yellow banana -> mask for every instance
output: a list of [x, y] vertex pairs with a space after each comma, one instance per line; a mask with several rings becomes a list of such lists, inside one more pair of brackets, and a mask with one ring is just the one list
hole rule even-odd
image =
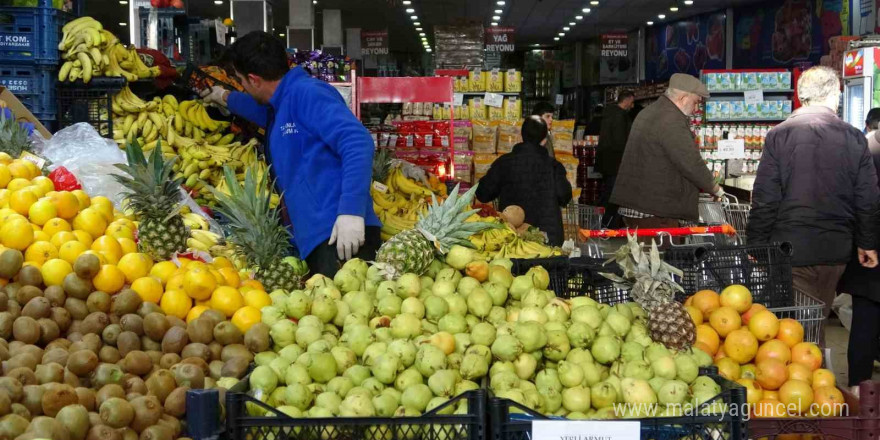
[[72, 61], [66, 61], [59, 70], [58, 77], [58, 81], [63, 82], [67, 79], [70, 72], [74, 65]]
[[178, 110], [176, 109], [180, 106], [177, 100], [174, 96], [169, 94], [170, 95], [165, 95], [162, 99], [163, 103], [167, 104], [174, 110]]
[[234, 134], [230, 133], [226, 133], [228, 134], [222, 136], [215, 144], [216, 145], [221, 145], [219, 146], [227, 145], [232, 142], [234, 138]]

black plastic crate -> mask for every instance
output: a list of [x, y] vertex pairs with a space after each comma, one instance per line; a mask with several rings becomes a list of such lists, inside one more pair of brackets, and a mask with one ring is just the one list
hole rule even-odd
[[[741, 413], [746, 401], [746, 392], [743, 387], [718, 375], [716, 367], [700, 368], [700, 375], [709, 376], [721, 386], [723, 392], [702, 405], [709, 405], [717, 402], [727, 404], [727, 410], [721, 415], [714, 414], [700, 415], [688, 415], [680, 417], [658, 418], [625, 419], [629, 421], [638, 421], [641, 426], [641, 439], [666, 440], [686, 439], [691, 440], [745, 440], [747, 436], [747, 427]], [[513, 401], [505, 399], [493, 397], [489, 399], [490, 440], [532, 440], [532, 420], [566, 420], [561, 418], [543, 415]], [[737, 409], [735, 413], [729, 409], [735, 405]]]
[[719, 292], [729, 285], [738, 284], [744, 285], [751, 291], [753, 302], [763, 304], [769, 308], [789, 306], [793, 303], [792, 275], [791, 262], [792, 248], [790, 243], [775, 243], [764, 245], [752, 245], [721, 247], [710, 246], [673, 248], [666, 250], [664, 257], [665, 261], [683, 271], [684, 275], [680, 282], [685, 291], [678, 294], [676, 300], [683, 301], [690, 295], [700, 290], [709, 289]]
[[113, 138], [113, 123], [112, 100], [113, 96], [123, 89], [126, 83], [124, 78], [108, 77], [98, 77], [92, 79], [87, 85], [80, 80], [71, 83], [67, 82], [59, 83], [57, 88], [58, 110], [58, 121], [59, 129], [78, 123], [85, 122], [91, 124], [103, 137]]
[[[486, 407], [487, 393], [484, 389], [468, 391], [451, 399], [443, 405], [419, 417], [344, 417], [322, 418], [292, 418], [242, 392], [234, 392], [238, 386], [226, 393], [226, 436], [231, 439], [266, 440], [286, 439], [309, 440], [485, 440], [488, 423]], [[468, 407], [468, 414], [437, 414], [442, 410], [466, 400]], [[247, 412], [247, 404], [257, 405], [279, 416], [250, 416]]]
[[550, 281], [548, 289], [556, 292], [557, 296], [567, 298], [567, 288], [569, 265], [569, 258], [565, 256], [529, 259], [512, 259], [513, 266], [511, 272], [515, 276], [523, 275], [531, 268], [537, 266], [541, 266], [548, 272]]

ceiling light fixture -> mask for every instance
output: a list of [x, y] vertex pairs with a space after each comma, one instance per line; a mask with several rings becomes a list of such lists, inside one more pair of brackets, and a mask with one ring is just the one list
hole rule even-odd
[[561, 39], [558, 37], [554, 37], [554, 41], [558, 41]]
[[127, 5], [128, 3], [128, 1], [126, 0], [121, 0], [118, 2], [122, 5]]
[[317, 5], [318, 1], [317, 3], [317, 0], [313, 0], [312, 4], [315, 5]]
[[664, 19], [667, 17], [663, 14], [658, 14], [658, 18], [660, 19]]
[[491, 26], [497, 26], [500, 24], [497, 22], [491, 22]]
[[491, 18], [494, 20], [500, 20], [501, 17], [497, 15], [495, 15]]
[[416, 30], [417, 31], [421, 32], [423, 29], [421, 27], [417, 27]]
[[285, 37], [285, 35], [286, 34], [282, 33], [277, 34], [280, 36], [278, 37]]
[[119, 22], [118, 24], [119, 26], [123, 26], [123, 27], [127, 26], [127, 23], [125, 22]]
[[591, 1], [590, 4], [594, 6], [598, 6], [599, 5], [599, 1], [595, 0]]
[[223, 1], [221, 0], [215, 0], [214, 3], [216, 5], [222, 5], [223, 3]]
[[412, 2], [409, 0], [405, 0], [401, 3], [404, 5], [410, 5]]
[[561, 37], [564, 37], [565, 35], [565, 33], [563, 32], [561, 32], [557, 34]]
[[582, 20], [584, 17], [582, 15], [578, 15], [574, 17], [576, 18], [574, 19], [578, 20]]
[[411, 20], [418, 20], [418, 16], [414, 15], [410, 16]]
[[688, 6], [693, 5], [693, 0], [685, 0], [684, 3], [684, 4]]
[[671, 6], [669, 11], [676, 12], [680, 9], [676, 6]]
[[565, 31], [569, 31], [571, 28], [567, 26], [562, 28], [564, 29], [563, 30]]
[[569, 26], [575, 26], [576, 24], [575, 22], [571, 22], [570, 21]]
[[413, 23], [415, 26], [419, 26], [421, 25], [420, 22], [417, 21]]
[[497, 5], [502, 6], [503, 6], [507, 3], [506, 2], [502, 0], [498, 0], [500, 1], [497, 1]]
[[422, 32], [420, 33], [419, 34], [420, 37], [424, 37], [427, 35], [423, 32]]
[[431, 53], [433, 51], [429, 48], [427, 48], [426, 51], [427, 53]]
[[592, 11], [591, 10], [590, 8], [586, 8], [582, 9], [582, 12], [586, 14], [588, 14]]
[[498, 9], [494, 10], [495, 15], [496, 14], [500, 14], [503, 13], [503, 10], [501, 9]]
[[649, 25], [649, 26], [654, 24], [654, 22], [652, 21], [647, 21], [647, 25]]
[[416, 11], [412, 8], [407, 8], [406, 11], [406, 13], [410, 13], [410, 14], [415, 12]]

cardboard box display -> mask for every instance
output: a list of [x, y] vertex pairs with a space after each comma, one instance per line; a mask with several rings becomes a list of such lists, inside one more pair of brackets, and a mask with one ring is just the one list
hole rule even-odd
[[46, 139], [51, 139], [52, 135], [46, 128], [14, 94], [3, 86], [0, 86], [0, 100], [4, 101], [9, 109], [10, 108], [15, 116], [17, 121], [32, 123], [37, 131]]

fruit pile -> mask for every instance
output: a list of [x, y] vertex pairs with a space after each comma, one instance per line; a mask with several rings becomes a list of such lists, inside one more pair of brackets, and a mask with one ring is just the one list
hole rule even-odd
[[804, 327], [797, 321], [790, 318], [781, 319], [761, 305], [753, 302], [751, 293], [744, 286], [734, 285], [726, 288], [720, 294], [707, 290], [698, 292], [686, 300], [685, 305], [697, 327], [696, 346], [713, 357], [721, 375], [739, 383], [747, 389], [747, 398], [755, 417], [775, 417], [796, 416], [819, 417], [839, 416], [844, 404], [844, 396], [836, 386], [834, 372], [821, 368], [823, 361], [821, 350], [816, 344], [804, 341]]
[[496, 258], [525, 259], [530, 258], [544, 258], [562, 255], [561, 251], [544, 244], [545, 238], [539, 230], [535, 235], [535, 227], [518, 228], [502, 217], [480, 217], [475, 215], [468, 221], [481, 221], [493, 223], [500, 225], [498, 229], [491, 229], [472, 235], [469, 239], [480, 256], [487, 261]]
[[63, 37], [58, 46], [59, 51], [64, 51], [62, 57], [65, 61], [59, 70], [58, 80], [62, 82], [68, 81], [73, 82], [81, 78], [85, 84], [90, 82], [93, 77], [105, 76], [110, 77], [123, 77], [129, 81], [157, 77], [160, 73], [159, 67], [147, 67], [140, 58], [133, 46], [128, 48], [122, 45], [114, 35], [108, 31], [104, 30], [102, 24], [91, 17], [81, 17], [67, 23], [62, 27]]
[[385, 182], [379, 185], [374, 184], [371, 189], [374, 210], [382, 222], [382, 240], [388, 240], [392, 236], [402, 231], [413, 228], [420, 214], [425, 213], [432, 195], [442, 199], [446, 197], [446, 187], [435, 175], [429, 175], [428, 180], [432, 186], [428, 187], [417, 181], [404, 176], [399, 167], [391, 167], [386, 177], [375, 182]]

